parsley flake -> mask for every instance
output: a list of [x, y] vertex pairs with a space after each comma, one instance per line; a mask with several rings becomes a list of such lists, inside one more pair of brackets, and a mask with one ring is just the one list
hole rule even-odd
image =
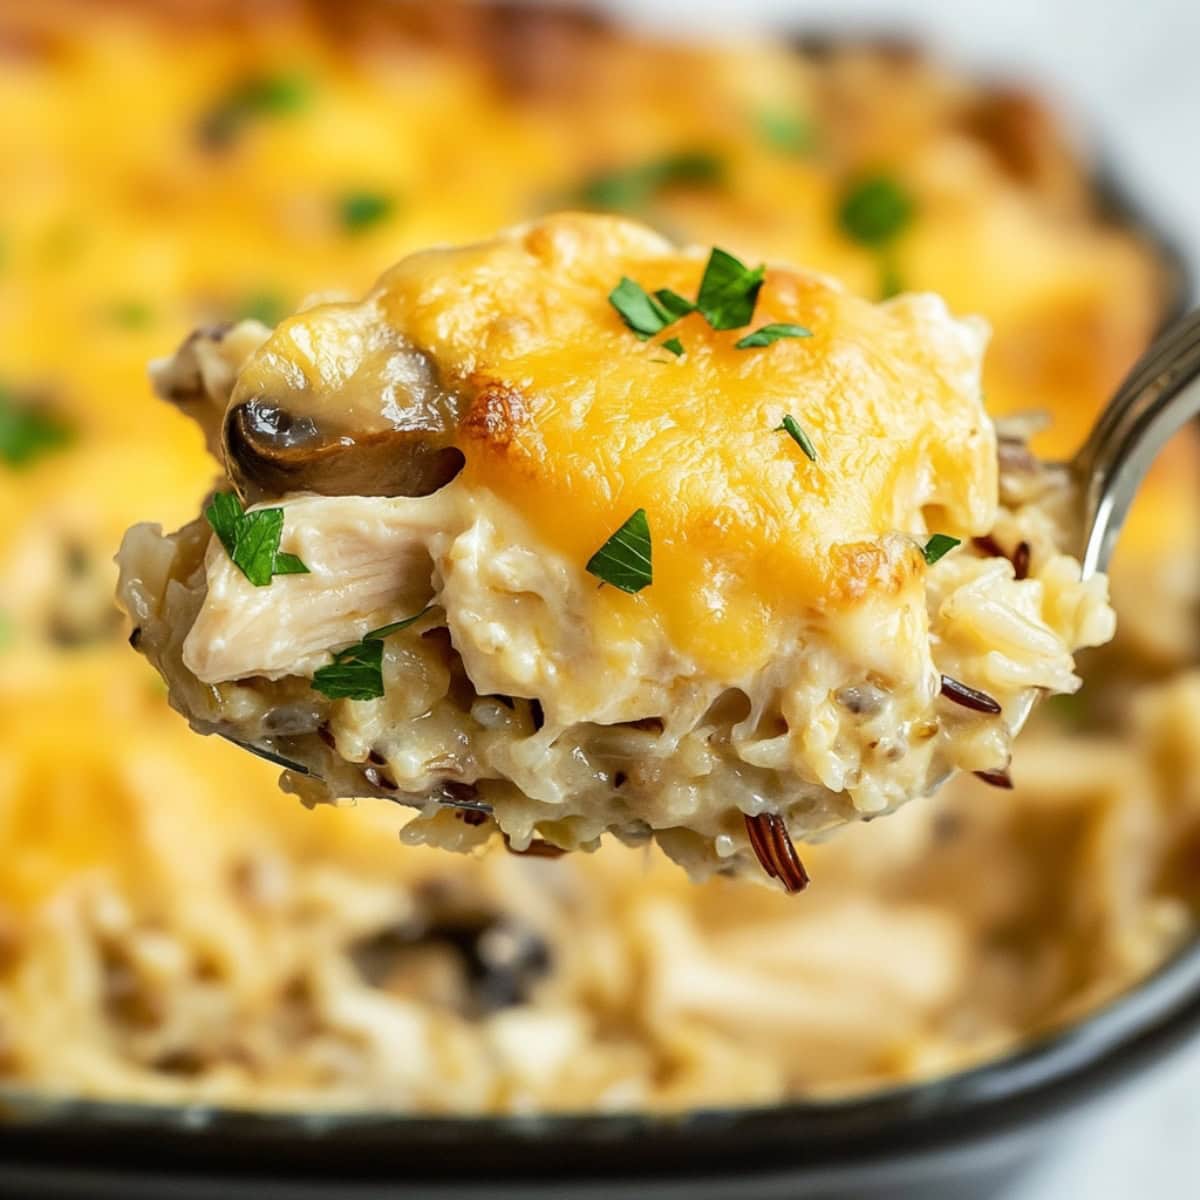
[[62, 448], [72, 440], [72, 430], [51, 410], [36, 404], [19, 402], [15, 397], [0, 388], [0, 462], [15, 468], [25, 466], [44, 454]]
[[783, 417], [781, 424], [775, 428], [774, 432], [786, 432], [812, 462], [817, 462], [817, 457], [815, 447], [806, 433], [792, 415], [788, 414]]
[[678, 337], [673, 337], [661, 343], [663, 349], [667, 350], [676, 357], [680, 357], [685, 353], [685, 349], [681, 341]]
[[851, 186], [842, 197], [838, 213], [839, 224], [846, 235], [862, 245], [878, 248], [893, 240], [908, 226], [915, 212], [915, 204], [909, 193], [894, 179], [881, 175], [862, 180]]
[[662, 192], [672, 187], [692, 185], [704, 186], [720, 183], [724, 173], [722, 161], [714, 155], [703, 151], [684, 151], [616, 170], [599, 174], [586, 181], [579, 190], [577, 198], [586, 207], [612, 211], [638, 211], [645, 208]]
[[586, 569], [589, 573], [627, 593], [635, 594], [652, 583], [652, 553], [650, 529], [645, 509], [639, 507], [587, 562]]
[[742, 327], [750, 323], [765, 274], [765, 265], [752, 270], [735, 257], [722, 249], [713, 247], [699, 289], [696, 306], [714, 330], [728, 330]]
[[735, 349], [745, 349], [769, 346], [779, 340], [812, 337], [812, 331], [800, 325], [784, 323], [770, 323], [739, 339], [735, 344]]
[[433, 605], [427, 605], [423, 610], [412, 616], [389, 624], [371, 631], [364, 635], [364, 640], [382, 640], [411, 626], [431, 611]]
[[332, 663], [316, 670], [312, 679], [312, 688], [332, 700], [347, 699], [364, 701], [380, 698], [385, 694], [382, 676], [383, 640], [366, 638], [346, 649], [334, 653]]
[[278, 73], [251, 76], [236, 83], [202, 120], [199, 127], [199, 135], [202, 142], [213, 149], [222, 149], [233, 142], [249, 122], [258, 117], [282, 116], [300, 111], [308, 105], [314, 91], [309, 77], [297, 72], [276, 72]]
[[618, 312], [627, 326], [644, 342], [661, 331], [674, 320], [658, 300], [646, 292], [642, 286], [624, 275], [608, 297], [610, 303]]
[[961, 539], [948, 535], [938, 533], [931, 536], [923, 548], [923, 554], [927, 564], [932, 565], [936, 563], [950, 551], [961, 544]]
[[144, 301], [130, 299], [116, 302], [109, 307], [107, 316], [114, 324], [129, 330], [148, 328], [153, 322], [154, 316], [153, 309]]
[[284, 521], [282, 508], [260, 509], [249, 513], [245, 512], [237, 496], [232, 493], [216, 493], [205, 510], [205, 516], [233, 562], [255, 587], [268, 586], [275, 575], [309, 573], [307, 566], [295, 555], [280, 552], [279, 547]]
[[696, 310], [696, 304], [670, 289], [662, 287], [653, 294], [660, 307], [669, 315], [672, 320], [676, 320], [688, 315]]
[[395, 211], [395, 200], [390, 196], [380, 192], [361, 191], [344, 194], [339, 200], [338, 209], [339, 218], [343, 228], [349, 233], [361, 233], [387, 220]]
[[432, 606], [428, 606], [415, 615], [368, 632], [360, 642], [333, 654], [333, 662], [314, 671], [312, 687], [330, 699], [370, 700], [384, 697], [385, 691], [382, 674], [383, 642], [385, 638], [414, 624], [428, 613]]
[[759, 134], [766, 144], [776, 150], [789, 154], [803, 156], [813, 153], [817, 141], [814, 127], [810, 121], [799, 115], [782, 109], [763, 110], [758, 114], [756, 122]]

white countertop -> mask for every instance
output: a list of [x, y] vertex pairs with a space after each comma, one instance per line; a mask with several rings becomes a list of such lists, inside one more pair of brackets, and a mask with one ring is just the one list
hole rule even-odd
[[[600, 0], [626, 18], [692, 35], [711, 28], [744, 33], [764, 24], [911, 31], [958, 61], [1029, 81], [1075, 116], [1083, 134], [1104, 147], [1148, 213], [1156, 217], [1200, 267], [1200, 0], [1141, 0], [1136, 6], [1100, 0], [831, 0], [816, 4], [784, 0]], [[1061, 1135], [1062, 1143], [1031, 1176], [1016, 1182], [1007, 1200], [1190, 1200], [1200, 1196], [1200, 1042], [1163, 1067], [1107, 1099]]]

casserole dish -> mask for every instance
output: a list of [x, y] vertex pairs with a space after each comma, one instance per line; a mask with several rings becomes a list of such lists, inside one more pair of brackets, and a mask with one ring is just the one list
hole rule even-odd
[[[967, 1177], [1028, 1152], [1030, 1140], [1019, 1134], [1022, 1113], [1038, 1133], [1046, 1126], [1042, 1117], [1118, 1074], [1127, 1073], [1187, 1031], [1191, 1018], [1186, 997], [1194, 994], [1190, 951], [1125, 999], [1112, 998], [1152, 964], [1114, 976], [1097, 994], [1081, 986], [1074, 1011], [1049, 1009], [1060, 1021], [1101, 1004], [1105, 1010], [1045, 1044], [1012, 1056], [989, 1054], [995, 1061], [956, 1075], [963, 1063], [900, 1057], [882, 1075], [839, 1068], [832, 1073], [849, 1075], [862, 1098], [825, 1102], [804, 1076], [786, 1086], [813, 1093], [807, 1103], [763, 1106], [762, 1095], [779, 1094], [779, 1081], [770, 1079], [761, 1093], [734, 1078], [735, 1056], [715, 1067], [707, 1088], [693, 1085], [652, 1099], [657, 1106], [695, 1112], [696, 1116], [666, 1117], [635, 1115], [466, 1120], [399, 1117], [389, 1113], [362, 1115], [363, 1101], [342, 1097], [343, 1115], [241, 1114], [237, 1088], [203, 1098], [205, 1063], [190, 1032], [181, 1046], [145, 1027], [144, 995], [127, 984], [138, 979], [112, 930], [124, 919], [101, 906], [84, 932], [98, 943], [105, 972], [102, 1034], [82, 1048], [110, 1052], [91, 1073], [75, 1039], [81, 1027], [53, 985], [28, 988], [26, 1006], [6, 1016], [10, 1031], [48, 1028], [51, 1032], [17, 1045], [5, 1074], [11, 1086], [4, 1134], [12, 1187], [29, 1190], [40, 1173], [48, 1191], [99, 1186], [104, 1170], [121, 1194], [131, 1194], [141, 1173], [147, 1190], [161, 1190], [166, 1176], [182, 1194], [190, 1174], [197, 1195], [214, 1188], [220, 1171], [231, 1179], [242, 1173], [243, 1187], [262, 1195], [272, 1174], [293, 1189], [318, 1176], [343, 1195], [357, 1172], [364, 1187], [396, 1192], [409, 1177], [416, 1192], [437, 1177], [441, 1186], [497, 1192], [502, 1174], [518, 1190], [543, 1178], [547, 1190], [615, 1188], [622, 1171], [629, 1190], [646, 1195], [652, 1179], [664, 1190], [699, 1191], [707, 1173], [711, 1192], [748, 1191], [752, 1174], [761, 1173], [762, 1194], [793, 1193], [803, 1185], [812, 1194], [864, 1194], [868, 1184], [860, 1164], [877, 1162], [879, 1186], [895, 1189], [907, 1173], [919, 1191], [950, 1168], [966, 1170], [955, 1178], [953, 1194], [967, 1194]], [[42, 588], [29, 564], [43, 559], [12, 552], [12, 541], [5, 541], [0, 607], [14, 611], [18, 629], [44, 630], [54, 648], [41, 658], [9, 660], [9, 687], [18, 699], [3, 715], [65, 711], [61, 687], [69, 682], [76, 729], [114, 730], [113, 743], [125, 744], [132, 726], [139, 729], [139, 769], [125, 762], [114, 770], [108, 746], [83, 752], [84, 737], [68, 760], [73, 788], [31, 789], [32, 805], [61, 794], [67, 796], [40, 826], [34, 817], [23, 817], [25, 829], [53, 829], [40, 843], [72, 863], [78, 850], [67, 832], [84, 827], [97, 842], [106, 816], [115, 812], [113, 845], [102, 841], [102, 864], [117, 864], [127, 875], [118, 893], [136, 897], [139, 873], [162, 885], [188, 867], [203, 863], [219, 831], [206, 833], [203, 820], [188, 824], [189, 787], [240, 788], [244, 774], [222, 773], [206, 758], [172, 772], [149, 752], [160, 738], [163, 759], [178, 745], [158, 707], [121, 718], [121, 704], [105, 698], [107, 651], [88, 639], [112, 636], [107, 609], [90, 609], [85, 595], [68, 603], [58, 575]], [[45, 459], [46, 475], [23, 475], [0, 499], [18, 513], [15, 528], [34, 530], [33, 547], [46, 544], [46, 530], [66, 541], [81, 528], [89, 532], [84, 545], [101, 563], [116, 543], [107, 529], [97, 530], [75, 511], [100, 494], [106, 503], [93, 505], [118, 529], [140, 511], [146, 497], [170, 491], [152, 472], [160, 470], [178, 487], [173, 517], [191, 510], [208, 473], [195, 449], [178, 450], [178, 426], [147, 424], [146, 406], [109, 404], [98, 414], [93, 399], [129, 396], [143, 359], [170, 342], [167, 317], [145, 326], [136, 304], [143, 297], [111, 295], [110, 279], [141, 278], [123, 271], [121, 256], [107, 258], [108, 246], [124, 244], [108, 227], [79, 267], [69, 266], [71, 284], [84, 299], [75, 307], [57, 305], [64, 290], [61, 262], [75, 263], [79, 234], [67, 223], [45, 230], [48, 240], [36, 290], [5, 293], [5, 313], [15, 314], [8, 326], [19, 335], [5, 341], [5, 370], [34, 377], [39, 354], [54, 362], [49, 333], [73, 321], [93, 321], [109, 301], [122, 301], [112, 338], [124, 339], [118, 352], [109, 336], [90, 338], [79, 370], [87, 382], [68, 377], [66, 391], [81, 396], [76, 417], [87, 431], [101, 426], [106, 457]], [[206, 288], [225, 287], [237, 292], [240, 304], [267, 315], [270, 289], [256, 287], [254, 251], [238, 244], [236, 230], [212, 220], [238, 195], [273, 198], [271, 170], [248, 177], [235, 153], [236, 170], [223, 173], [206, 157], [201, 171], [188, 159], [181, 179], [169, 171], [164, 182], [151, 168], [154, 158], [138, 158], [133, 171], [109, 169], [109, 177], [119, 181], [126, 225], [159, 221], [181, 229], [192, 216], [189, 198], [198, 195], [208, 214], [187, 228], [198, 257], [224, 255], [221, 279], [211, 279], [193, 262], [188, 267]], [[556, 21], [508, 9], [481, 35], [470, 19], [447, 8], [440, 17], [430, 6], [356, 6], [331, 20], [329, 7], [313, 6], [329, 38], [349, 37], [353, 25], [361, 36], [399, 22], [412, 38], [459, 38], [468, 44], [482, 36], [491, 48], [490, 57], [525, 86], [557, 87], [571, 74], [570, 32]], [[345, 224], [345, 238], [322, 241], [326, 211], [285, 205], [282, 211], [305, 232], [296, 245], [312, 247], [301, 254], [294, 248], [275, 263], [281, 286], [302, 286], [298, 262], [326, 276], [321, 253], [372, 274], [393, 252], [379, 240], [389, 227], [379, 217], [393, 201], [384, 184], [360, 178], [361, 192], [341, 197], [336, 219]], [[1157, 277], [1153, 298], [1133, 320], [1113, 320], [1113, 333], [1095, 344], [1114, 356], [1103, 365], [1110, 374], [1149, 336], [1152, 326], [1182, 302], [1186, 286], [1181, 262], [1114, 192], [1106, 191], [1105, 214], [1142, 247], [1157, 246], [1133, 266], [1133, 279], [1145, 268]], [[279, 128], [280, 141], [257, 135], [255, 121], [264, 108], [287, 121], [288, 90], [257, 88], [234, 89], [199, 128], [205, 154], [223, 154], [230, 127], [249, 136], [243, 150], [255, 165], [286, 172], [295, 166], [287, 156], [297, 150], [290, 125]], [[1034, 376], [1065, 372], [1061, 418], [1087, 423], [1078, 394], [1095, 404], [1104, 383], [1097, 374], [1085, 389], [1072, 374], [1080, 358], [1069, 354], [1066, 372], [1051, 343], [1065, 338], [1038, 339], [1035, 321], [1020, 324], [1007, 336], [1009, 408], [1021, 399], [1020, 379], [1029, 355]], [[1010, 103], [973, 112], [1009, 131], [998, 140], [1019, 171], [1035, 174], [1047, 204], [1071, 204], [1072, 179], [1061, 180], [1056, 159], [1037, 138], [1023, 138], [1022, 105]], [[1121, 671], [1168, 675], [1179, 667], [1160, 606], [1141, 602], [1148, 574], [1130, 571], [1136, 601], [1121, 614], [1135, 634]], [[448, 206], [483, 189], [506, 197], [516, 177], [502, 141], [488, 134], [494, 157], [480, 144], [470, 162], [459, 162], [451, 184], [415, 206], [423, 221], [437, 205]], [[97, 28], [98, 57], [114, 65], [101, 84], [94, 75], [74, 98], [75, 110], [94, 101], [98, 86], [111, 86], [127, 120], [133, 121], [140, 106], [118, 92], [130, 60], [139, 61], [137, 36], [120, 24]], [[226, 927], [221, 898], [197, 883], [192, 889], [198, 912], [185, 939], [209, 952], [197, 965], [198, 985], [230, 968], [213, 933]], [[425, 1091], [407, 1103], [413, 1108], [480, 1107], [470, 1091], [454, 1092], [449, 1079], [433, 1074]], [[1056, 311], [1067, 313], [1074, 344], [1092, 345], [1087, 331], [1113, 306], [1090, 307], [1068, 289], [1066, 301], [1056, 301]], [[67, 1102], [33, 1098], [27, 1085], [33, 1077], [43, 1090], [87, 1090], [93, 1095], [128, 1094], [161, 1099], [158, 1106], [114, 1104], [98, 1100]], [[79, 47], [58, 48], [54, 31], [29, 27], [10, 37], [18, 55], [47, 53], [52, 60], [69, 62]], [[175, 16], [188, 38], [197, 38], [214, 12], [237, 29], [244, 18], [221, 5], [180, 5]], [[863, 290], [875, 287], [878, 264], [873, 253], [852, 248], [838, 259]], [[1173, 544], [1175, 561], [1186, 558], [1175, 524], [1188, 515], [1170, 504], [1155, 509], [1150, 524]], [[10, 727], [4, 756], [15, 762], [38, 744], [32, 718]], [[112, 799], [103, 790], [111, 779], [141, 781], [139, 770], [147, 771], [146, 803]], [[295, 851], [295, 864], [306, 864], [318, 852], [324, 861], [340, 853], [325, 824], [319, 833], [297, 835], [322, 844]], [[558, 1110], [585, 1107], [595, 1101], [551, 1088], [525, 1103]], [[881, 57], [870, 58], [878, 70], [903, 70], [913, 55], [892, 43]], [[71, 510], [41, 503], [52, 485], [60, 491], [74, 478], [79, 503]], [[88, 126], [75, 118], [69, 128], [80, 130], [70, 161], [83, 164], [79, 178], [87, 183]], [[41, 927], [39, 948], [70, 944], [77, 927], [69, 922], [64, 930], [49, 924]], [[26, 179], [40, 179], [30, 164], [42, 161], [31, 151], [40, 127], [31, 118], [29, 139], [20, 142]], [[677, 217], [704, 201], [686, 189], [670, 199], [664, 218]], [[35, 864], [53, 854], [15, 859], [9, 877], [25, 886]], [[593, 199], [612, 201], [612, 173], [587, 182]], [[153, 289], [161, 258], [149, 252], [138, 268]], [[149, 932], [177, 932], [178, 909], [166, 919], [154, 914]], [[272, 956], [256, 955], [253, 943], [240, 943], [238, 970]], [[1184, 492], [1191, 479], [1185, 462], [1167, 487], [1173, 497]], [[136, 479], [133, 513], [121, 512], [121, 484]], [[762, 1063], [771, 1057], [746, 1034], [744, 1059]], [[157, 842], [147, 813], [176, 818]], [[823, 59], [838, 59], [837, 39], [808, 47]], [[339, 125], [326, 145], [326, 157], [336, 162], [344, 127]], [[367, 876], [374, 867], [350, 854], [347, 875]], [[244, 1102], [269, 1110], [275, 1107], [269, 1092], [259, 1091]], [[122, 848], [145, 843], [145, 856], [125, 865]], [[1039, 1013], [1021, 1030], [1036, 1038], [1044, 1014]], [[911, 1168], [901, 1161], [917, 1146], [928, 1149]], [[1158, 547], [1146, 552], [1152, 564], [1173, 561]], [[490, 212], [471, 211], [464, 220], [491, 224]], [[939, 1082], [906, 1086], [902, 1080], [941, 1075]], [[138, 927], [139, 948], [160, 944]], [[352, 80], [348, 97], [339, 90], [340, 103], [354, 107]], [[49, 743], [42, 763], [62, 758]], [[78, 570], [77, 554], [72, 579], [89, 577], [90, 567]], [[979, 1149], [992, 1130], [997, 1135], [992, 1150]], [[156, 876], [155, 862], [166, 859], [170, 870]], [[617, 152], [598, 145], [595, 157], [603, 159]], [[25, 124], [12, 121], [9, 136], [21, 135]], [[634, 191], [647, 186], [644, 173], [633, 180]], [[42, 1054], [40, 1072], [29, 1063], [35, 1052]], [[221, 871], [239, 864], [217, 857]], [[66, 5], [59, 11], [78, 14], [82, 6]], [[1077, 871], [1092, 859], [1070, 859]], [[1037, 843], [1036, 850], [1048, 856], [1054, 849]], [[6, 1004], [15, 1001], [17, 990], [7, 989]], [[101, 677], [93, 692], [87, 673]], [[170, 218], [161, 217], [164, 193]], [[47, 6], [43, 19], [49, 21], [55, 6]], [[612, 1148], [620, 1139], [620, 1164]], [[628, 192], [629, 177], [616, 179]], [[363, 1060], [383, 1057], [373, 1049]], [[307, 1107], [294, 1097], [288, 1107]], [[109, 137], [110, 159], [118, 147]], [[247, 841], [254, 835], [235, 825]], [[967, 1059], [977, 1063], [981, 1049]], [[587, 1182], [607, 1174], [604, 1183]], [[797, 138], [793, 127], [784, 140]], [[425, 239], [420, 228], [410, 236]]]

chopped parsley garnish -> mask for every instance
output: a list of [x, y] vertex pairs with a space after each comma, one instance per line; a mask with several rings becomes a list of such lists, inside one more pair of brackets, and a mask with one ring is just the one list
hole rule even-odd
[[736, 349], [745, 349], [769, 346], [778, 340], [811, 337], [812, 331], [800, 325], [784, 323], [770, 323], [739, 339], [735, 344]]
[[735, 257], [722, 249], [713, 247], [700, 284], [696, 306], [711, 326], [718, 331], [740, 328], [751, 322], [758, 295], [765, 277], [765, 265], [751, 270]]
[[152, 323], [154, 314], [150, 306], [143, 301], [133, 300], [125, 300], [114, 303], [108, 310], [108, 315], [112, 322], [120, 327], [133, 330], [146, 328]]
[[201, 140], [211, 147], [222, 148], [232, 143], [249, 121], [262, 116], [279, 116], [298, 112], [308, 105], [313, 95], [312, 81], [305, 75], [295, 72], [280, 72], [272, 74], [251, 76], [234, 85], [202, 120], [199, 130]]
[[688, 315], [696, 310], [696, 304], [670, 289], [665, 288], [656, 290], [654, 296], [659, 305], [669, 316], [673, 321]]
[[700, 151], [686, 151], [651, 160], [637, 165], [595, 175], [583, 184], [577, 195], [579, 202], [590, 208], [620, 211], [637, 211], [646, 207], [662, 192], [673, 186], [690, 185], [712, 185], [720, 182], [724, 174], [722, 161], [713, 154]]
[[370, 700], [383, 697], [385, 693], [382, 674], [383, 639], [414, 624], [429, 612], [431, 605], [415, 615], [368, 632], [360, 642], [333, 654], [333, 662], [314, 671], [312, 687], [330, 699]]
[[623, 277], [607, 298], [630, 329], [643, 341], [660, 332], [675, 320], [656, 298], [647, 293], [643, 287], [628, 277]]
[[359, 191], [345, 194], [340, 198], [338, 206], [339, 218], [342, 226], [347, 232], [358, 233], [365, 231], [387, 220], [395, 211], [395, 199], [385, 193], [369, 191]]
[[587, 562], [586, 569], [589, 573], [627, 593], [635, 594], [652, 583], [652, 553], [650, 529], [645, 509], [638, 508]]
[[19, 402], [15, 397], [0, 388], [0, 461], [10, 467], [22, 467], [44, 454], [65, 447], [72, 439], [73, 433], [69, 426], [49, 409], [36, 404]]
[[783, 417], [781, 424], [775, 428], [774, 432], [786, 432], [812, 462], [817, 462], [817, 457], [815, 447], [806, 433], [792, 415], [788, 414]]
[[938, 533], [931, 536], [923, 548], [923, 554], [928, 566], [936, 563], [950, 551], [961, 544], [961, 540], [952, 536]]
[[814, 127], [810, 121], [799, 115], [782, 109], [760, 111], [756, 122], [758, 130], [764, 142], [776, 150], [795, 155], [809, 155], [814, 149], [817, 141]]
[[[750, 324], [765, 275], [765, 265], [752, 269], [724, 250], [714, 247], [706, 264], [695, 303], [669, 288], [658, 289], [653, 294], [625, 275], [607, 297], [627, 326], [644, 342], [693, 312], [699, 312], [714, 330], [733, 330]], [[736, 341], [736, 348], [745, 349], [767, 346], [780, 339], [811, 337], [811, 331], [798, 324], [770, 323]], [[660, 344], [678, 357], [684, 347], [677, 337]]]
[[841, 200], [838, 214], [839, 224], [846, 235], [862, 245], [878, 248], [890, 242], [905, 230], [914, 215], [915, 205], [909, 193], [894, 179], [880, 175], [857, 182], [846, 191]]
[[279, 545], [284, 522], [284, 514], [281, 508], [262, 509], [247, 513], [234, 493], [216, 493], [205, 511], [205, 516], [233, 562], [255, 587], [268, 586], [274, 576], [309, 573], [305, 564], [295, 555], [279, 552]]
[[266, 290], [252, 293], [244, 297], [234, 310], [234, 317], [238, 320], [257, 320], [268, 326], [275, 326], [287, 316], [290, 308], [284, 298], [276, 292]]
[[334, 654], [332, 663], [315, 671], [312, 680], [312, 687], [330, 699], [370, 700], [380, 698], [385, 694], [382, 676], [383, 640], [364, 638], [361, 642]]

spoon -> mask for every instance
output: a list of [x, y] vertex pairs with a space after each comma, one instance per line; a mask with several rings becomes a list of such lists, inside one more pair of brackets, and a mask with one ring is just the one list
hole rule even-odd
[[[1074, 457], [1066, 463], [1049, 465], [1065, 473], [1073, 495], [1075, 527], [1067, 543], [1081, 563], [1081, 578], [1085, 579], [1107, 568], [1125, 520], [1145, 476], [1161, 449], [1186, 423], [1200, 414], [1200, 310], [1194, 311], [1171, 326], [1152, 343], [1119, 386]], [[1023, 701], [1010, 724], [1014, 736], [1022, 729], [1041, 695], [1035, 690]]]
[[[1139, 359], [1102, 412], [1084, 444], [1069, 462], [1049, 466], [1064, 473], [1074, 494], [1075, 529], [1068, 543], [1080, 560], [1084, 579], [1106, 568], [1139, 486], [1162, 447], [1185, 423], [1200, 414], [1200, 313], [1198, 309], [1167, 329]], [[320, 776], [310, 768], [280, 753], [270, 739], [255, 745], [221, 733], [235, 745], [288, 770], [320, 781]], [[1021, 704], [1009, 723], [1014, 735], [1024, 726], [1039, 696], [1034, 690]], [[932, 782], [931, 793], [953, 772]], [[443, 802], [462, 805], [448, 795]], [[470, 806], [486, 810], [486, 806], [474, 801]]]

